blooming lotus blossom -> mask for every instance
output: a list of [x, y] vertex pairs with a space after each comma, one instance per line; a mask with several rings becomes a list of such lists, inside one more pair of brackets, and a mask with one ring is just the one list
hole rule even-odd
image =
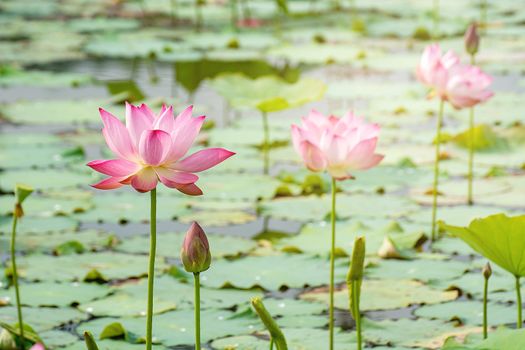
[[352, 178], [351, 171], [367, 169], [376, 166], [385, 156], [375, 153], [376, 146], [380, 129], [379, 125], [367, 123], [361, 118], [350, 112], [339, 118], [332, 115], [327, 117], [313, 109], [308, 116], [303, 118], [301, 126], [292, 125], [292, 136], [294, 148], [301, 156], [307, 168], [314, 172], [327, 171], [334, 179], [341, 180]]
[[183, 193], [190, 195], [201, 195], [202, 191], [195, 183], [199, 178], [194, 173], [206, 170], [220, 163], [235, 153], [222, 148], [212, 148], [201, 150], [191, 155], [185, 156], [200, 131], [205, 118], [204, 116], [192, 118], [192, 106], [189, 106], [174, 119], [172, 106], [163, 106], [158, 115], [152, 112], [149, 107], [143, 104], [139, 107], [126, 103], [126, 126], [118, 118], [101, 108], [99, 110], [104, 126], [102, 131], [107, 144], [117, 158], [108, 160], [95, 160], [86, 164], [95, 170], [109, 177], [93, 185], [97, 189], [107, 190], [119, 188], [124, 185], [130, 185], [140, 192], [147, 192], [156, 188], [158, 181], [162, 182], [165, 186], [176, 189]]
[[454, 52], [450, 51], [443, 54], [438, 44], [434, 44], [428, 46], [424, 51], [416, 71], [416, 75], [421, 82], [433, 90], [431, 95], [435, 95], [443, 100], [449, 102], [457, 109], [471, 107], [487, 100], [493, 95], [492, 91], [488, 90], [492, 82], [492, 78], [477, 67], [461, 63], [459, 58]]

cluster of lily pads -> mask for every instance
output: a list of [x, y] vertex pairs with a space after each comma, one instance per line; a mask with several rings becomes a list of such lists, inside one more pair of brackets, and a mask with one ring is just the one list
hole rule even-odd
[[[167, 349], [181, 346], [218, 349], [388, 349], [509, 350], [525, 348], [522, 320], [521, 286], [525, 243], [523, 129], [519, 107], [523, 65], [513, 52], [523, 45], [521, 13], [512, 1], [473, 4], [469, 1], [411, 2], [412, 9], [391, 0], [380, 5], [362, 1], [134, 1], [111, 4], [98, 0], [86, 7], [82, 1], [41, 1], [29, 11], [16, 1], [1, 3], [0, 21], [8, 28], [0, 36], [0, 72], [1, 98], [0, 248], [6, 272], [0, 280], [0, 350], [36, 349]], [[430, 39], [463, 55], [463, 32], [473, 18], [480, 23], [481, 46], [474, 26], [465, 34], [466, 54], [459, 58], [495, 76], [495, 96], [460, 102], [462, 85], [440, 85], [431, 79], [432, 59], [420, 61], [429, 71], [417, 76], [442, 103], [439, 114], [414, 78], [418, 59]], [[82, 63], [104, 69], [116, 59], [125, 59], [129, 65], [118, 77], [92, 79]], [[207, 122], [181, 107], [193, 101], [195, 112], [213, 117]], [[19, 91], [43, 96], [14, 101]], [[87, 189], [89, 183], [100, 189], [120, 189], [104, 193]], [[324, 116], [311, 107], [341, 116]], [[100, 134], [98, 107], [105, 127]], [[354, 112], [381, 126], [363, 122]], [[70, 101], [60, 95], [68, 93], [78, 101]], [[102, 17], [107, 9], [117, 18]], [[229, 25], [235, 31], [216, 31]], [[56, 21], [57, 13], [69, 20]], [[175, 119], [173, 110], [184, 110]]]

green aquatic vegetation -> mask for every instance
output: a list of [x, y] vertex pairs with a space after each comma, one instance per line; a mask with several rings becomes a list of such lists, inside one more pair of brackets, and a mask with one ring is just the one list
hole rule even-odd
[[522, 323], [522, 308], [520, 278], [525, 276], [525, 262], [522, 258], [525, 251], [525, 239], [523, 239], [525, 230], [525, 215], [510, 217], [504, 214], [496, 214], [481, 219], [477, 219], [471, 222], [468, 227], [453, 226], [442, 223], [441, 226], [450, 233], [460, 238], [468, 244], [477, 252], [513, 275], [516, 282], [516, 287], [517, 327], [521, 329]]
[[268, 113], [276, 112], [296, 107], [321, 98], [326, 90], [326, 86], [320, 81], [312, 79], [303, 79], [299, 80], [295, 83], [291, 84], [275, 76], [265, 76], [254, 79], [251, 79], [241, 74], [224, 74], [218, 76], [210, 82], [211, 86], [224, 97], [228, 100], [229, 104], [235, 108], [248, 108], [260, 110], [262, 116], [264, 140], [261, 148], [263, 153], [264, 165], [264, 174], [268, 174], [270, 165], [270, 160], [269, 156], [270, 148], [270, 131], [268, 119]]

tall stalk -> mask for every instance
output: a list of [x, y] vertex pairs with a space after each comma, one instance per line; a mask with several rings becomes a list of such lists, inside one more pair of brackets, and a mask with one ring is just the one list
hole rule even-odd
[[148, 290], [147, 313], [146, 342], [146, 350], [151, 350], [152, 348], [153, 310], [153, 303], [154, 281], [155, 262], [156, 252], [156, 188], [150, 192], [150, 247], [149, 258], [148, 281]]
[[488, 278], [484, 279], [483, 300], [483, 338], [486, 339], [488, 335], [488, 312], [487, 308], [488, 296]]
[[434, 172], [434, 176], [432, 192], [433, 197], [432, 208], [432, 224], [431, 235], [432, 241], [436, 241], [436, 227], [437, 205], [438, 186], [439, 174], [440, 146], [441, 140], [441, 129], [443, 116], [444, 106], [444, 101], [441, 99], [440, 103], [437, 121], [436, 130], [436, 136]]
[[262, 151], [263, 149], [264, 164], [263, 171], [265, 175], [269, 174], [269, 166], [270, 168], [269, 161], [270, 163], [269, 157], [270, 145], [269, 126], [267, 112], [262, 112], [263, 124], [264, 137], [263, 146]]
[[13, 283], [15, 288], [16, 302], [18, 322], [19, 327], [20, 331], [21, 345], [23, 350], [25, 347], [25, 341], [24, 332], [23, 319], [21, 307], [21, 301], [18, 281], [18, 277], [16, 261], [16, 252], [15, 248], [16, 244], [16, 231], [18, 220], [18, 216], [15, 209], [15, 213], [13, 215], [12, 231], [10, 248], [11, 254], [11, 260]]
[[336, 182], [335, 178], [332, 178], [331, 217], [331, 242], [330, 265], [330, 278], [329, 293], [330, 297], [329, 316], [329, 349], [333, 350], [334, 346], [334, 283], [335, 253], [336, 226]]
[[[474, 151], [474, 107], [471, 106], [469, 116], [469, 147], [468, 170], [468, 192], [467, 199], [468, 205], [473, 205], [473, 173]], [[471, 65], [475, 65], [475, 54], [471, 54], [470, 57]]]
[[195, 272], [194, 275], [194, 300], [195, 306], [194, 304], [195, 322], [195, 350], [201, 350], [200, 326], [200, 272]]
[[357, 348], [358, 350], [362, 350], [362, 329], [360, 313], [359, 307], [360, 301], [360, 297], [359, 284], [357, 283], [352, 283], [352, 295], [354, 307], [353, 314], [355, 321], [356, 325], [357, 343]]
[[440, 16], [440, 1], [438, 0], [433, 0], [433, 33], [432, 37], [436, 40], [439, 39], [440, 33], [439, 34]]
[[522, 302], [520, 284], [520, 278], [519, 276], [515, 276], [515, 283], [517, 299], [517, 323], [516, 327], [521, 329], [523, 323], [522, 318]]

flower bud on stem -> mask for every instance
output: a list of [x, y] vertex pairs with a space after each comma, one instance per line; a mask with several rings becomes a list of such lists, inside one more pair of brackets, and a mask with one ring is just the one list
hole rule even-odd
[[285, 337], [281, 330], [275, 321], [266, 309], [260, 297], [255, 297], [251, 299], [251, 303], [253, 307], [257, 313], [259, 317], [269, 332], [271, 337], [271, 343], [276, 345], [277, 350], [286, 350], [288, 349]]

